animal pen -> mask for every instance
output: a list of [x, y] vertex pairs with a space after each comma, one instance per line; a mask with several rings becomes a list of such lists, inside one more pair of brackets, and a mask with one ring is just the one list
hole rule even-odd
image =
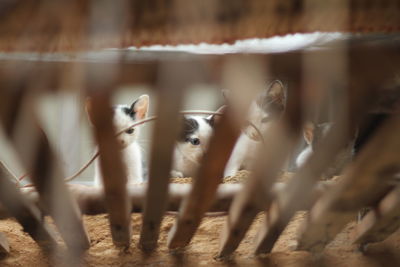
[[[399, 114], [400, 80], [400, 3], [394, 0], [378, 1], [344, 0], [338, 1], [297, 0], [237, 1], [122, 0], [118, 1], [56, 0], [10, 0], [0, 3], [0, 122], [3, 139], [14, 152], [27, 177], [18, 177], [2, 161], [0, 170], [0, 266], [87, 265], [91, 266], [180, 265], [259, 265], [299, 266], [326, 265], [395, 266], [399, 264], [400, 237], [396, 232], [400, 226], [400, 188], [397, 181], [400, 171], [400, 118]], [[83, 111], [86, 97], [91, 99], [90, 117], [103, 177], [103, 188], [65, 181], [64, 165], [38, 111], [40, 98], [72, 93], [78, 96], [79, 109]], [[153, 124], [148, 163], [148, 182], [128, 186], [125, 169], [112, 121], [112, 97], [119, 87], [147, 85], [156, 97], [154, 120], [145, 124]], [[230, 90], [231, 98], [216, 124], [207, 149], [195, 176], [189, 179], [170, 179], [174, 147], [181, 128], [181, 119], [187, 88], [197, 84]], [[267, 81], [282, 80], [287, 91], [284, 115], [262, 134], [262, 141], [252, 169], [229, 178], [223, 177], [224, 168], [246, 121], [246, 110], [257, 93], [265, 89]], [[288, 34], [314, 32], [341, 32], [339, 37], [292, 48], [238, 49], [222, 44], [250, 38], [269, 38]], [[290, 174], [285, 172], [302, 136], [302, 126], [309, 120], [316, 122], [335, 122], [306, 162]], [[362, 146], [340, 176], [327, 180], [320, 177], [356, 134], [364, 141]], [[385, 119], [370, 136], [362, 130], [371, 126], [370, 114], [385, 114]], [[279, 242], [297, 216], [295, 233], [274, 252]], [[215, 44], [204, 50], [204, 45], [193, 46], [191, 52], [170, 46], [201, 43]], [[328, 249], [346, 228], [345, 241], [336, 246], [336, 254]], [[152, 45], [168, 45], [168, 49], [137, 49]]]

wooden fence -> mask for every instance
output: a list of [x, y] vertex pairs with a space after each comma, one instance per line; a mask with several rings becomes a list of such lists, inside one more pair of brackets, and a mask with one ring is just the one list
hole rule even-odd
[[[46, 214], [52, 217], [59, 233], [74, 257], [79, 258], [91, 245], [82, 220], [82, 214], [108, 213], [112, 238], [116, 246], [126, 247], [132, 244], [130, 218], [131, 212], [142, 212], [143, 219], [139, 242], [140, 248], [151, 253], [156, 248], [162, 219], [166, 211], [177, 211], [176, 221], [169, 233], [168, 244], [169, 249], [184, 248], [190, 243], [206, 212], [227, 211], [226, 225], [221, 234], [219, 257], [227, 257], [235, 251], [257, 214], [263, 212], [265, 217], [254, 244], [254, 254], [269, 253], [294, 214], [300, 210], [308, 210], [308, 215], [298, 239], [298, 249], [319, 252], [351, 221], [356, 219], [358, 211], [365, 207], [372, 207], [357, 225], [354, 241], [362, 245], [383, 240], [400, 227], [400, 188], [391, 182], [400, 169], [400, 119], [395, 106], [390, 108], [391, 115], [346, 168], [340, 181], [320, 182], [319, 178], [343, 147], [347, 144], [370, 111], [389, 106], [376, 106], [376, 100], [389, 96], [395, 100], [400, 94], [399, 88], [386, 89], [386, 84], [400, 68], [399, 42], [394, 39], [365, 39], [357, 41], [343, 41], [345, 47], [331, 46], [321, 49], [270, 54], [214, 55], [201, 56], [182, 53], [151, 53], [143, 57], [139, 51], [113, 59], [94, 62], [82, 55], [72, 62], [63, 62], [53, 55], [54, 60], [36, 62], [17, 58], [4, 60], [0, 66], [0, 120], [3, 131], [17, 153], [20, 162], [30, 174], [36, 192], [30, 194], [15, 187], [13, 176], [2, 163], [0, 170], [0, 218], [15, 217], [29, 235], [41, 246], [47, 249], [56, 249], [59, 244], [42, 216]], [[224, 168], [241, 129], [235, 121], [237, 112], [234, 107], [229, 107], [217, 125], [201, 165], [191, 185], [170, 184], [169, 174], [172, 164], [173, 150], [179, 127], [179, 115], [186, 87], [194, 83], [217, 84], [221, 87], [246, 81], [249, 87], [258, 88], [263, 87], [263, 75], [288, 81], [288, 98], [285, 114], [272, 130], [265, 133], [265, 149], [261, 150], [253, 174], [241, 185], [221, 184]], [[65, 84], [86, 88], [84, 94], [93, 98], [93, 132], [99, 148], [104, 190], [87, 186], [66, 184], [60, 161], [51, 147], [34, 105], [37, 96], [59, 90], [67, 90]], [[126, 83], [151, 85], [158, 95], [158, 99], [149, 166], [149, 180], [147, 184], [128, 187], [122, 159], [113, 130], [110, 103], [114, 88]], [[316, 106], [327, 105], [327, 101], [336, 108], [332, 119], [336, 123], [324, 138], [323, 142], [289, 182], [282, 184], [276, 182], [279, 172], [295, 148], [301, 134], [301, 125]], [[6, 235], [0, 233], [0, 253], [9, 251]], [[238, 93], [246, 94], [249, 88], [236, 88]], [[324, 97], [332, 90], [336, 91], [334, 98]], [[228, 82], [236, 78], [237, 83]]]

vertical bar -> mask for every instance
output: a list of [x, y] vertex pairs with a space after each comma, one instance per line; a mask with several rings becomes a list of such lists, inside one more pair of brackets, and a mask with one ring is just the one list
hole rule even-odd
[[153, 129], [152, 136], [151, 155], [149, 169], [149, 179], [147, 191], [144, 202], [144, 208], [142, 225], [139, 243], [141, 248], [146, 251], [151, 251], [155, 249], [157, 243], [161, 221], [168, 202], [168, 187], [172, 163], [173, 151], [176, 139], [181, 128], [181, 119], [179, 112], [184, 94], [185, 80], [181, 78], [188, 70], [185, 65], [178, 62], [161, 62], [159, 66], [159, 74], [157, 104], [157, 120]]
[[122, 160], [122, 155], [117, 140], [112, 117], [113, 115], [111, 108], [110, 97], [110, 93], [106, 90], [99, 89], [91, 94], [91, 102], [89, 111], [89, 115], [94, 126], [94, 133], [95, 139], [98, 144], [100, 167], [102, 174], [106, 206], [109, 213], [109, 218], [111, 230], [112, 238], [115, 245], [129, 247], [131, 238], [131, 229], [130, 216], [131, 208], [127, 192], [127, 179], [125, 166]]
[[[299, 61], [301, 57], [294, 57], [288, 69], [293, 75], [293, 80], [289, 85], [287, 93], [288, 97], [286, 110], [283, 118], [270, 127], [264, 135], [265, 145], [260, 149], [253, 174], [244, 185], [244, 189], [235, 197], [231, 206], [227, 221], [222, 232], [218, 255], [220, 257], [227, 257], [237, 248], [242, 240], [259, 210], [265, 210], [270, 203], [271, 197], [270, 193], [272, 186], [287, 158], [294, 149], [300, 132], [301, 118], [301, 106], [298, 100], [301, 93]], [[275, 62], [270, 58], [270, 66], [275, 66]], [[269, 71], [275, 73], [274, 68]], [[257, 81], [252, 82], [257, 83]]]
[[224, 169], [239, 133], [239, 130], [227, 111], [221, 118], [220, 122], [215, 127], [215, 132], [210, 141], [208, 150], [204, 156], [203, 160], [197, 175], [196, 175], [190, 195], [184, 200], [180, 207], [178, 217], [168, 236], [168, 247], [171, 249], [181, 248], [188, 245], [201, 221], [204, 214], [213, 202], [217, 188], [222, 179]]

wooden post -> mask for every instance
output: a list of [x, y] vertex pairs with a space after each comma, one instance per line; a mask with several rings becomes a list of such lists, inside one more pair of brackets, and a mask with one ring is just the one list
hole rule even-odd
[[91, 102], [89, 111], [89, 115], [94, 126], [94, 135], [98, 145], [100, 166], [105, 197], [106, 206], [110, 216], [109, 217], [112, 237], [115, 245], [129, 247], [131, 238], [130, 208], [130, 203], [127, 196], [127, 180], [126, 173], [119, 144], [118, 144], [112, 118], [113, 114], [111, 108], [110, 95], [107, 91], [99, 90], [101, 92], [94, 92], [91, 96]]
[[160, 65], [158, 87], [158, 97], [157, 114], [158, 118], [153, 129], [152, 139], [151, 154], [149, 169], [149, 177], [147, 194], [144, 200], [144, 206], [143, 219], [139, 243], [141, 248], [146, 251], [151, 251], [155, 249], [157, 243], [161, 221], [168, 202], [168, 187], [170, 176], [170, 171], [172, 166], [173, 152], [178, 134], [181, 128], [182, 119], [179, 115], [182, 100], [184, 96], [184, 90], [187, 72], [190, 71], [185, 64], [174, 62], [162, 62]]
[[239, 129], [235, 125], [231, 118], [228, 110], [221, 118], [219, 122], [215, 127], [215, 132], [210, 141], [208, 150], [204, 156], [202, 163], [194, 181], [191, 193], [184, 201], [181, 206], [177, 220], [169, 233], [168, 240], [168, 247], [171, 249], [181, 248], [188, 245], [201, 221], [203, 216], [213, 201], [218, 186], [223, 176], [224, 169], [239, 133]]

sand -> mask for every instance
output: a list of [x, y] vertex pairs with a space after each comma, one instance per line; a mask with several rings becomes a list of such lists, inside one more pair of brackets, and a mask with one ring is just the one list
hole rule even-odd
[[[295, 239], [298, 228], [307, 213], [299, 212], [287, 228], [275, 246], [272, 253], [262, 258], [253, 256], [254, 247], [252, 242], [262, 222], [263, 214], [259, 215], [231, 260], [220, 261], [215, 258], [219, 243], [220, 233], [226, 218], [222, 216], [205, 218], [192, 241], [185, 251], [177, 252], [170, 252], [166, 246], [167, 235], [175, 220], [174, 215], [167, 215], [162, 224], [159, 245], [156, 251], [151, 254], [146, 254], [137, 248], [141, 222], [141, 214], [132, 214], [132, 227], [133, 231], [131, 248], [125, 250], [117, 248], [112, 243], [108, 222], [107, 215], [89, 216], [84, 216], [84, 222], [91, 240], [91, 246], [82, 259], [82, 266], [141, 266], [145, 265], [158, 266], [228, 266], [232, 265], [241, 266], [365, 266], [400, 266], [400, 232], [397, 232], [385, 241], [370, 245], [365, 253], [360, 252], [357, 246], [351, 244], [351, 231], [356, 223], [349, 224], [343, 232], [318, 256], [305, 251], [292, 251], [296, 244]], [[51, 266], [61, 262], [60, 256], [51, 257], [45, 254], [29, 236], [23, 232], [21, 226], [12, 219], [0, 220], [0, 231], [5, 233], [10, 243], [11, 251], [10, 255], [0, 260], [0, 266]], [[241, 178], [227, 178], [224, 182], [238, 182]], [[284, 175], [284, 179], [288, 179], [292, 175]], [[242, 173], [242, 178], [246, 178], [247, 173]]]

